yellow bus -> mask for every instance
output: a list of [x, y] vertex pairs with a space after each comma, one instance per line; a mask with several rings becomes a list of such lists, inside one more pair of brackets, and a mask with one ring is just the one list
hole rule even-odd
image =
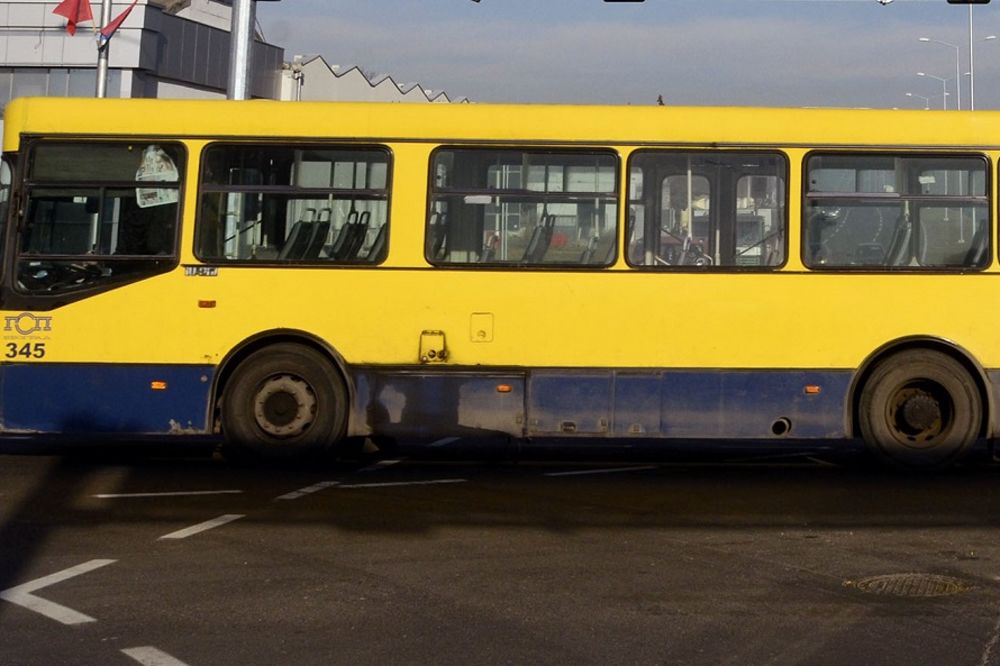
[[993, 239], [1000, 114], [893, 111], [511, 105], [439, 105], [63, 99], [17, 99], [6, 108], [0, 181], [2, 241], [0, 432], [8, 434], [141, 435], [222, 434], [233, 447], [277, 453], [317, 450], [350, 438], [495, 434], [518, 437], [849, 440], [858, 437], [886, 461], [909, 466], [946, 466], [999, 430], [1000, 347], [993, 298], [1000, 284]]

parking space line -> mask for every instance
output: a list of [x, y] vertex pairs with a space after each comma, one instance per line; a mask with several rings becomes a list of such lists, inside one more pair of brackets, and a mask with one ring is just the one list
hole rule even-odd
[[187, 666], [185, 663], [162, 651], [152, 646], [143, 646], [134, 648], [122, 649], [121, 652], [130, 657], [144, 666]]
[[232, 494], [242, 494], [243, 490], [216, 490], [212, 491], [187, 491], [135, 493], [109, 494], [97, 494], [92, 496], [101, 499], [138, 498], [147, 498], [166, 497], [189, 496]]
[[183, 539], [245, 517], [245, 514], [226, 514], [205, 522], [164, 535], [158, 538], [159, 540], [168, 539]]
[[67, 625], [95, 622], [94, 618], [69, 608], [34, 595], [32, 592], [43, 588], [89, 572], [115, 562], [117, 560], [105, 559], [95, 559], [61, 571], [8, 589], [0, 592], [0, 598], [38, 613]]
[[303, 496], [318, 492], [328, 488], [339, 484], [339, 481], [325, 481], [295, 491], [284, 494], [275, 498], [275, 501], [282, 500], [292, 500], [297, 499]]
[[467, 479], [438, 479], [434, 480], [399, 482], [374, 483], [352, 484], [342, 484], [337, 487], [343, 489], [364, 488], [395, 487], [406, 486], [465, 483]]
[[648, 465], [644, 466], [622, 467], [611, 468], [593, 469], [546, 473], [545, 476], [554, 477], [571, 476], [597, 474], [651, 470], [659, 468], [655, 465]]

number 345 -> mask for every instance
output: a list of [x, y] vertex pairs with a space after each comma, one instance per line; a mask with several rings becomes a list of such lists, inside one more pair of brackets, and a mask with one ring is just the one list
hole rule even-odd
[[18, 358], [42, 358], [46, 355], [45, 343], [24, 343], [20, 345], [13, 343], [6, 343], [6, 350], [5, 357], [9, 359]]

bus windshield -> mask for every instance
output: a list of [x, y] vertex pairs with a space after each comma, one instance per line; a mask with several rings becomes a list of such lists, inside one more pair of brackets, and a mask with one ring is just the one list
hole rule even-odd
[[8, 209], [12, 179], [12, 170], [8, 161], [4, 158], [0, 158], [0, 257], [3, 253], [4, 243]]

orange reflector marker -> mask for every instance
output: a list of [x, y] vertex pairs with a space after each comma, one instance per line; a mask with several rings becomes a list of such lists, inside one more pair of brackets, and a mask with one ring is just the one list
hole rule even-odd
[[198, 300], [198, 308], [216, 308], [216, 300]]
[[508, 393], [512, 392], [512, 386], [505, 384], [499, 384], [496, 388], [497, 392], [502, 393]]
[[151, 390], [167, 390], [167, 382], [163, 381], [153, 380], [150, 385]]
[[819, 385], [808, 385], [804, 387], [804, 392], [809, 395], [816, 395], [820, 394], [822, 389]]

